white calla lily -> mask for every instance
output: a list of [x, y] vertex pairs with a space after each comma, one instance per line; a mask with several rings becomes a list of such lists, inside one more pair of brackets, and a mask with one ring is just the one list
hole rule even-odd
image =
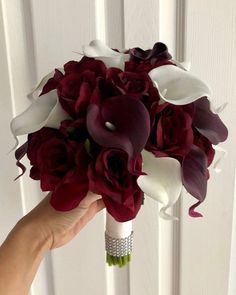
[[187, 71], [190, 71], [191, 67], [191, 63], [190, 61], [186, 61], [180, 62], [176, 60], [172, 60], [172, 62], [178, 66], [180, 68]]
[[[38, 83], [27, 96], [30, 100], [34, 100], [38, 98], [41, 93], [44, 86], [47, 82], [48, 80], [54, 76], [55, 72], [55, 70], [51, 72], [42, 78]], [[58, 68], [59, 71], [64, 74], [64, 69], [62, 68]]]
[[142, 175], [138, 177], [137, 182], [142, 191], [148, 196], [159, 202], [163, 204], [163, 206], [160, 211], [160, 216], [166, 219], [174, 220], [178, 218], [169, 215], [165, 212], [168, 208], [174, 205], [180, 196], [182, 189], [181, 167], [180, 163], [176, 160], [172, 158], [166, 157], [156, 158], [152, 153], [145, 151], [142, 152], [143, 162], [143, 166], [142, 170], [148, 175]]
[[104, 62], [105, 64], [108, 68], [112, 67], [116, 67], [122, 69], [123, 71], [125, 62], [129, 60], [129, 54], [127, 54], [113, 50], [100, 40], [94, 40], [88, 45], [83, 46], [83, 54], [88, 57], [96, 58]]
[[51, 72], [41, 79], [41, 80], [32, 90], [27, 96], [30, 100], [34, 100], [38, 98], [44, 86], [48, 80], [54, 76], [55, 71], [53, 71]]
[[[211, 91], [209, 87], [202, 81], [198, 78], [187, 71], [180, 68], [180, 67], [172, 65], [165, 65], [156, 68], [150, 71], [149, 75], [154, 82], [157, 86], [160, 93], [162, 99], [167, 102], [171, 103], [175, 105], [182, 105], [190, 103], [202, 97], [211, 97]], [[161, 95], [165, 89], [165, 96]]]
[[35, 132], [44, 127], [56, 128], [57, 129], [59, 128], [61, 121], [70, 118], [68, 114], [64, 111], [59, 102], [56, 90], [52, 90], [46, 94], [41, 96], [36, 100], [34, 100], [30, 106], [24, 112], [13, 119], [11, 123], [11, 130], [14, 136], [17, 136]]

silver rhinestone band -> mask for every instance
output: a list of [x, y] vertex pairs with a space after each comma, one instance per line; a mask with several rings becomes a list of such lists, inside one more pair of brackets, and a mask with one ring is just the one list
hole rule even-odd
[[131, 254], [133, 246], [133, 230], [130, 235], [128, 237], [122, 238], [114, 238], [110, 237], [107, 233], [105, 233], [105, 237], [106, 251], [109, 255], [117, 257], [126, 256], [129, 254]]

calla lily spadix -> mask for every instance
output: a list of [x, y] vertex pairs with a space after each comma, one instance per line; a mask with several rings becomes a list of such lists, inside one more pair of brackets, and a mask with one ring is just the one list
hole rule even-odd
[[[205, 83], [195, 76], [188, 72], [176, 66], [170, 65], [164, 65], [154, 69], [149, 72], [149, 75], [156, 84], [160, 93], [162, 99], [167, 102], [177, 105], [182, 105], [191, 103], [202, 97], [211, 97], [211, 91], [209, 87]], [[165, 95], [162, 94], [164, 90]]]
[[167, 209], [175, 204], [179, 197], [181, 193], [182, 187], [181, 170], [181, 166], [179, 162], [172, 158], [166, 157], [156, 158], [153, 154], [149, 152], [144, 150], [142, 153], [143, 161], [143, 171], [148, 175], [141, 175], [137, 180], [137, 182], [142, 191], [149, 197], [163, 204], [163, 206], [160, 212], [160, 216], [166, 219], [172, 220], [176, 218], [167, 214], [166, 211]]
[[56, 128], [57, 130], [60, 126], [60, 124], [63, 120], [71, 118], [62, 108], [59, 102], [56, 89], [46, 94], [41, 96], [36, 100], [32, 102], [32, 103], [24, 112], [13, 119], [11, 123], [11, 130], [14, 136], [17, 136], [32, 133], [37, 131], [44, 127]]
[[123, 71], [125, 62], [129, 60], [129, 54], [127, 54], [113, 50], [101, 41], [99, 40], [94, 40], [88, 45], [84, 45], [83, 48], [83, 52], [85, 56], [94, 58], [103, 61], [108, 68], [112, 67], [116, 67], [122, 69]]

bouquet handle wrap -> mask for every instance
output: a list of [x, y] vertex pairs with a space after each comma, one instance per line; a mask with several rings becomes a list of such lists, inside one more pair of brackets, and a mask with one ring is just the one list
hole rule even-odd
[[133, 238], [132, 221], [122, 222], [116, 221], [107, 211], [106, 216], [106, 223], [105, 240], [106, 244], [107, 262], [109, 266], [116, 265], [120, 266], [120, 267], [124, 266], [130, 262], [131, 258], [131, 254], [133, 246]]

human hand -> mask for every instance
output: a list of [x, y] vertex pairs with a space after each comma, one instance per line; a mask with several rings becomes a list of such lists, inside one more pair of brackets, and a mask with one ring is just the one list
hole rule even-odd
[[78, 207], [70, 211], [65, 212], [57, 211], [51, 206], [50, 201], [50, 194], [47, 195], [43, 201], [30, 212], [25, 216], [22, 219], [19, 223], [20, 226], [27, 227], [33, 232], [36, 238], [42, 241], [46, 241], [49, 249], [57, 248], [64, 245], [74, 238], [89, 221], [101, 210], [105, 207], [103, 202], [100, 196], [89, 192], [87, 196], [81, 201]]

